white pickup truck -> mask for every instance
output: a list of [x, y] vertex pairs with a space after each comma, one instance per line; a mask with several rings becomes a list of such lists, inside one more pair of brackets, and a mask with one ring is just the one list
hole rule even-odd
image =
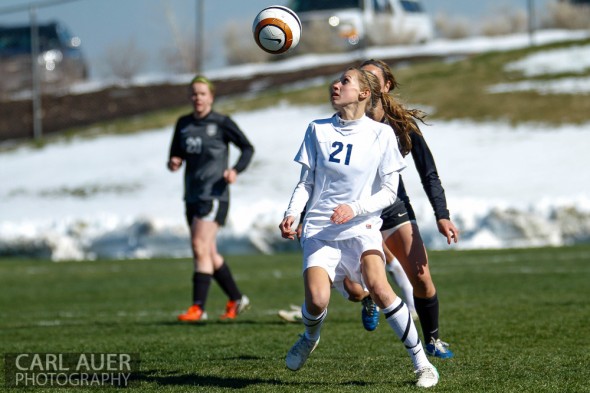
[[426, 42], [434, 38], [434, 25], [432, 19], [425, 11], [419, 0], [291, 0], [290, 6], [300, 17], [303, 27], [302, 43], [309, 49], [315, 45], [324, 49], [352, 50], [364, 45], [378, 46], [382, 45], [413, 44]]

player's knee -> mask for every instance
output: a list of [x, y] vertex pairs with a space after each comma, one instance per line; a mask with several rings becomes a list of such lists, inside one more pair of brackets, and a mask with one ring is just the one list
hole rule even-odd
[[414, 295], [422, 298], [426, 298], [435, 293], [436, 293], [435, 287], [431, 279], [426, 279], [426, 277], [418, 277], [418, 279], [412, 281], [413, 291]]
[[193, 238], [191, 239], [191, 243], [193, 250], [193, 252], [199, 256], [200, 257], [205, 257], [209, 258], [211, 255], [212, 251], [209, 243], [200, 238], [196, 237], [198, 238]]
[[325, 299], [317, 299], [313, 298], [308, 301], [306, 301], [306, 309], [309, 314], [314, 315], [319, 315], [326, 309], [328, 305], [328, 301], [325, 301]]

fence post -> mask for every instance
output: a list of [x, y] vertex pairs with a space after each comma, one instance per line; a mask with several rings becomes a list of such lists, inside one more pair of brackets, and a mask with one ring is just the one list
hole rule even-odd
[[39, 50], [39, 36], [38, 25], [36, 16], [37, 12], [36, 8], [33, 4], [29, 9], [31, 38], [31, 48], [32, 94], [33, 128], [34, 140], [41, 140], [43, 132], [42, 129], [42, 115], [41, 86], [38, 64]]
[[528, 6], [528, 30], [529, 34], [530, 46], [534, 46], [535, 44], [534, 40], [535, 22], [535, 13], [534, 0], [527, 0]]
[[196, 54], [197, 58], [195, 63], [196, 65], [196, 73], [200, 74], [202, 71], [203, 61], [204, 47], [203, 49], [204, 41], [204, 0], [197, 0], [196, 30]]

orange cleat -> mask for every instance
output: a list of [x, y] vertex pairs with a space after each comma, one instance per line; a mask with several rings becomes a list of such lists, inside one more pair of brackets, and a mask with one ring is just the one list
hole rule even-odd
[[219, 317], [222, 319], [234, 319], [241, 313], [246, 310], [250, 307], [250, 302], [247, 296], [243, 295], [241, 299], [237, 300], [229, 300], [226, 304], [226, 310], [224, 314]]
[[178, 315], [178, 319], [179, 321], [190, 322], [195, 322], [205, 320], [207, 319], [207, 313], [202, 310], [200, 306], [201, 305], [193, 305], [186, 311], [188, 312]]

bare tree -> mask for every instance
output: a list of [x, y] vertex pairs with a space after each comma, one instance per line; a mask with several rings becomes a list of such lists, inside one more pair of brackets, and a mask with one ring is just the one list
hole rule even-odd
[[201, 48], [204, 50], [198, 50], [195, 34], [187, 28], [181, 29], [177, 20], [168, 1], [162, 0], [167, 23], [172, 33], [172, 45], [163, 49], [162, 53], [162, 57], [167, 67], [173, 71], [183, 73], [191, 73], [196, 71], [200, 62], [197, 58], [197, 53], [204, 54], [207, 48]]

